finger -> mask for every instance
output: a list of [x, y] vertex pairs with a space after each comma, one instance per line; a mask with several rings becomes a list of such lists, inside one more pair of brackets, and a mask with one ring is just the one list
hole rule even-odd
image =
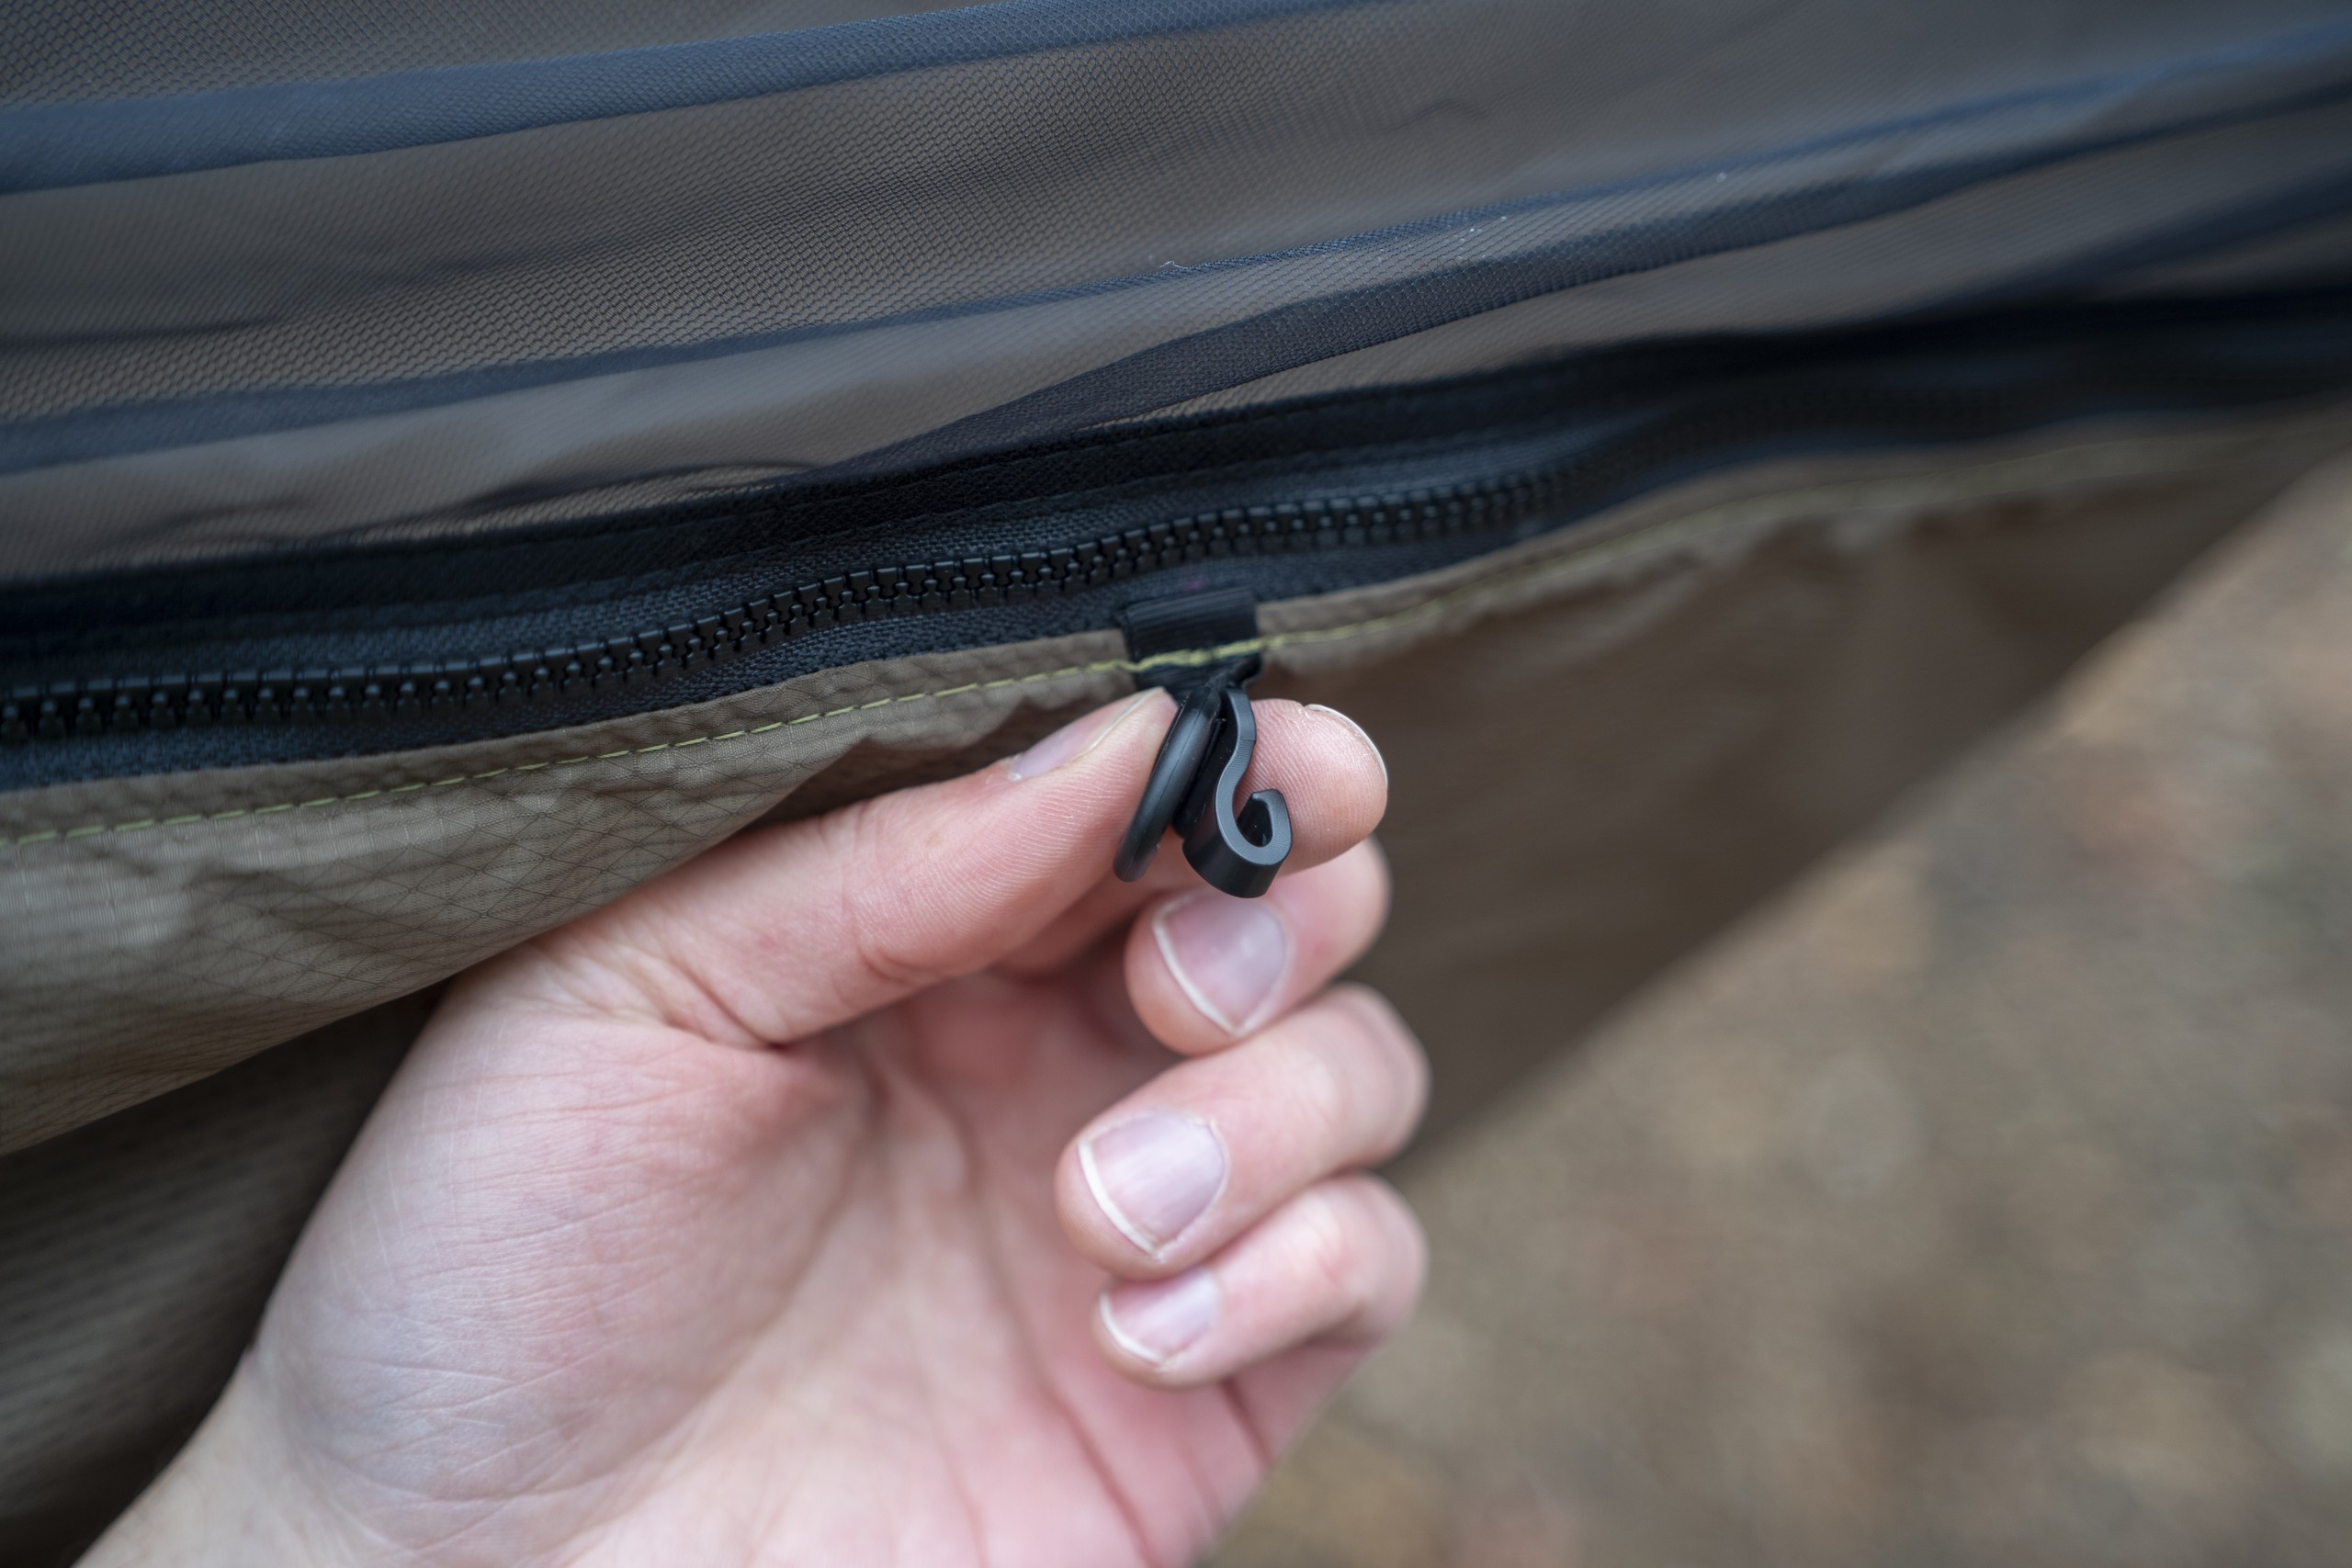
[[1151, 1386], [1180, 1389], [1217, 1382], [1304, 1346], [1369, 1349], [1404, 1323], [1418, 1298], [1426, 1270], [1426, 1242], [1409, 1210], [1393, 1190], [1373, 1177], [1351, 1176], [1328, 1180], [1302, 1193], [1215, 1258], [1170, 1279], [1113, 1284], [1098, 1298], [1097, 1342], [1115, 1370]]
[[[1102, 877], [1173, 713], [1170, 698], [1157, 690], [1091, 714], [1008, 761], [956, 780], [877, 797], [828, 815], [745, 836], [535, 944], [513, 964], [537, 965], [543, 998], [607, 1012], [640, 1011], [707, 1036], [752, 1043], [802, 1038], [933, 984], [993, 964], [1028, 942]], [[1377, 755], [1360, 740], [1348, 749], [1318, 748], [1320, 773], [1278, 770], [1296, 794], [1294, 814], [1363, 836], [1385, 795]], [[1318, 719], [1306, 733], [1323, 737], [1347, 727]]]
[[1016, 978], [1042, 978], [1058, 974], [1095, 947], [1157, 896], [1199, 889], [1204, 886], [1170, 840], [1136, 882], [1125, 882], [1107, 874], [1034, 938], [1001, 962], [1003, 972]]
[[1065, 1151], [1057, 1174], [1057, 1200], [1066, 1230], [1082, 1255], [1114, 1274], [1136, 1279], [1170, 1275], [1205, 1258], [1317, 1181], [1334, 1172], [1376, 1162], [1399, 1148], [1417, 1123], [1426, 1098], [1427, 1068], [1419, 1045], [1385, 1001], [1362, 987], [1339, 987], [1242, 1044], [1171, 1067], [1100, 1117]]
[[1280, 880], [1263, 898], [1241, 901], [1205, 888], [1161, 898], [1131, 930], [1125, 954], [1128, 992], [1137, 1016], [1168, 1047], [1190, 1055], [1221, 1048], [1261, 1027], [1323, 988], [1371, 945], [1385, 920], [1390, 891], [1385, 860], [1369, 839], [1325, 865]]
[[511, 964], [536, 965], [540, 991], [605, 1012], [641, 1011], [694, 1032], [748, 1043], [801, 1039], [943, 979], [982, 969], [1035, 935], [1101, 878], [1174, 709], [1166, 694], [1150, 691], [1093, 711], [1006, 761], [959, 778], [882, 795], [815, 818], [743, 835], [511, 956]]
[[[1333, 709], [1275, 699], [1254, 705], [1260, 739], [1244, 790], [1279, 789], [1291, 808], [1295, 839], [1283, 877], [1314, 868], [1346, 852], [1376, 827], [1386, 804], [1386, 773], [1379, 751], [1363, 729]], [[1164, 840], [1145, 876], [1131, 884], [1106, 876], [1005, 963], [1008, 972], [1024, 976], [1049, 974], [1061, 968], [1160, 893], [1198, 889], [1204, 886], [1185, 861], [1176, 835]]]

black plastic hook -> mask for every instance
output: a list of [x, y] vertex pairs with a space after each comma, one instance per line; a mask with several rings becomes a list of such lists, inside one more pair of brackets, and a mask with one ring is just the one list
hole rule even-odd
[[1286, 804], [1279, 790], [1256, 791], [1237, 808], [1236, 803], [1255, 750], [1254, 710], [1241, 685], [1259, 672], [1260, 661], [1254, 657], [1217, 668], [1180, 693], [1180, 705], [1114, 861], [1114, 874], [1126, 882], [1138, 879], [1148, 867], [1162, 836], [1171, 824], [1183, 835], [1185, 858], [1209, 885], [1235, 897], [1252, 897], [1265, 894], [1292, 849], [1292, 832]]

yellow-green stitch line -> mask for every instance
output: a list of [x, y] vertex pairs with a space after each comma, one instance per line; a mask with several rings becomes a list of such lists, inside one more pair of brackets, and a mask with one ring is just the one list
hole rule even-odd
[[486, 782], [508, 773], [576, 766], [750, 738], [782, 728], [834, 719], [887, 706], [1043, 682], [1078, 675], [1114, 672], [1138, 673], [1155, 668], [1203, 664], [1300, 642], [1368, 631], [1437, 607], [1444, 601], [1437, 599], [1400, 616], [1389, 616], [1321, 633], [1292, 633], [1246, 639], [1211, 649], [1172, 651], [1140, 660], [1109, 660], [924, 692], [893, 695], [717, 734], [607, 751], [511, 764], [474, 773], [378, 787], [345, 795], [108, 824], [90, 824], [64, 830], [48, 829], [30, 832], [0, 841], [12, 848], [53, 840], [257, 817], [360, 802], [379, 797]]
[[891, 696], [721, 733], [608, 751], [515, 763], [474, 773], [372, 788], [344, 795], [107, 824], [89, 824], [63, 830], [51, 829], [28, 832], [0, 841], [12, 848], [55, 840], [266, 816], [484, 782], [510, 773], [582, 765], [750, 738], [788, 727], [838, 718], [878, 707], [1055, 680], [1079, 674], [1139, 671], [1148, 664], [1205, 661], [1215, 652], [1162, 656], [1148, 661], [1106, 660], [933, 691]]
[[[530, 761], [427, 782], [414, 782], [304, 801], [28, 832], [0, 841], [6, 847], [264, 816], [489, 781], [507, 773], [576, 766], [763, 735], [780, 728], [825, 721], [881, 707], [1046, 682], [1081, 674], [1143, 671], [1162, 667], [1199, 665], [1231, 658], [1372, 635], [1443, 613], [1514, 570], [1487, 572], [1407, 609], [1333, 627], [1273, 634], [1201, 649], [1176, 650], [1137, 660], [1109, 660], [930, 691], [885, 697], [718, 734], [617, 750]], [[1588, 570], [1596, 565], [1657, 549], [1749, 517], [1786, 513], [1829, 497], [1868, 494], [1901, 481], [1869, 477], [1774, 496], [1736, 499], [1516, 570], [1522, 587]], [[1952, 485], [1950, 472], [1942, 476], [1941, 500], [1982, 499], [2003, 492], [2022, 479], [2030, 482], [2056, 462], [2076, 465], [2070, 477], [2086, 478], [2078, 468], [2085, 452], [2138, 453], [2153, 444], [2139, 440], [2099, 442], [1990, 462], [1974, 470], [1974, 485]], [[2177, 462], [2134, 468], [2119, 463], [2089, 478], [2144, 478], [2183, 465]]]

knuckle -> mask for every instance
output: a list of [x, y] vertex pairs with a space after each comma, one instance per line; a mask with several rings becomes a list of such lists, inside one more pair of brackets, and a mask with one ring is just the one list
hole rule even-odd
[[1344, 1065], [1349, 1052], [1319, 1030], [1306, 1048], [1297, 1053], [1297, 1068], [1294, 1079], [1294, 1111], [1306, 1136], [1297, 1146], [1313, 1150], [1319, 1162], [1326, 1164], [1340, 1158], [1361, 1140], [1356, 1125], [1357, 1091]]
[[1345, 1200], [1354, 1210], [1362, 1240], [1356, 1249], [1358, 1263], [1353, 1293], [1349, 1299], [1351, 1325], [1366, 1338], [1383, 1338], [1408, 1318], [1419, 1299], [1428, 1265], [1428, 1243], [1417, 1216], [1395, 1190], [1374, 1177], [1358, 1176], [1345, 1179]]
[[1375, 911], [1375, 924], [1385, 923], [1392, 890], [1392, 874], [1386, 855], [1375, 836], [1367, 836], [1353, 846], [1336, 863], [1346, 864], [1351, 876], [1362, 884], [1356, 894], [1363, 904]]
[[1388, 1035], [1384, 1055], [1393, 1075], [1392, 1114], [1387, 1130], [1387, 1153], [1403, 1145], [1418, 1129], [1427, 1108], [1430, 1084], [1430, 1072], [1427, 1055], [1417, 1038], [1407, 1030]]
[[1327, 994], [1330, 998], [1353, 1011], [1365, 1029], [1408, 1039], [1412, 1038], [1409, 1029], [1386, 998], [1377, 990], [1361, 982], [1342, 981], [1331, 987]]
[[906, 824], [890, 822], [892, 799], [886, 796], [853, 804], [820, 818], [831, 857], [839, 868], [833, 919], [849, 983], [843, 989], [890, 992], [917, 989], [942, 977], [914, 957], [907, 938], [919, 925], [905, 898], [905, 877], [891, 874], [893, 840], [903, 845]]
[[1403, 1267], [1399, 1271], [1405, 1283], [1404, 1299], [1408, 1304], [1418, 1296], [1429, 1266], [1429, 1244], [1427, 1233], [1410, 1204], [1394, 1188], [1385, 1183], [1367, 1177], [1363, 1181], [1369, 1196], [1383, 1214]]
[[1352, 1146], [1365, 1158], [1382, 1157], [1401, 1145], [1418, 1124], [1428, 1096], [1428, 1059], [1417, 1038], [1386, 999], [1367, 987], [1349, 983], [1331, 988], [1326, 1055], [1340, 1058], [1324, 1068], [1336, 1081], [1331, 1092]]
[[1351, 1314], [1365, 1302], [1368, 1286], [1350, 1204], [1339, 1190], [1328, 1185], [1313, 1190], [1299, 1201], [1292, 1234], [1284, 1242], [1293, 1264], [1316, 1301]]

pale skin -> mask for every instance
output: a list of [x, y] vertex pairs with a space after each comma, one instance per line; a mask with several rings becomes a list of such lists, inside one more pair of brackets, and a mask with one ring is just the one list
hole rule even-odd
[[1110, 881], [1106, 866], [1172, 709], [1153, 693], [1090, 715], [1007, 763], [741, 839], [461, 978], [396, 1077], [296, 1250], [249, 1354], [200, 1433], [85, 1561], [96, 1564], [873, 1564], [1173, 1568], [1208, 1546], [1351, 1368], [1408, 1315], [1423, 1274], [1423, 1241], [1403, 1202], [1365, 1169], [1400, 1146], [1421, 1111], [1426, 1067], [1409, 1032], [1374, 994], [1330, 983], [1373, 940], [1386, 909], [1386, 870], [1369, 837], [1385, 804], [1385, 773], [1368, 739], [1336, 713], [1265, 702], [1252, 786], [1283, 789], [1298, 828], [1292, 867], [1245, 915], [1197, 883], [1170, 841], [1142, 884]]

